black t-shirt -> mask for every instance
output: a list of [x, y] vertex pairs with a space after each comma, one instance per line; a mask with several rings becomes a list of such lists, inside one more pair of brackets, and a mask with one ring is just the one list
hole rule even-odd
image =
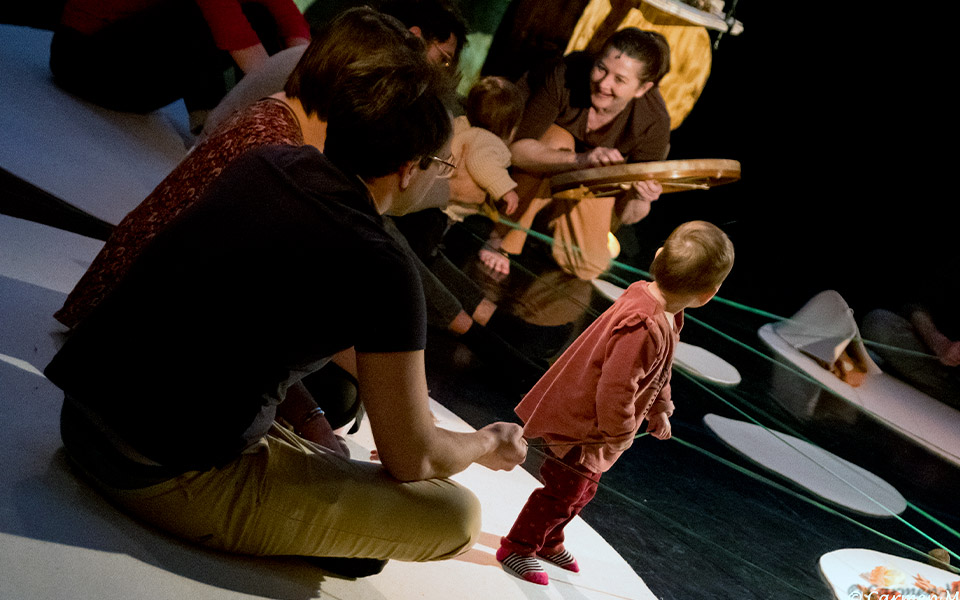
[[341, 172], [313, 147], [272, 146], [252, 151], [235, 161], [211, 186], [204, 197], [183, 213], [149, 244], [122, 282], [76, 330], [45, 371], [50, 380], [101, 418], [106, 425], [143, 455], [166, 466], [202, 468], [227, 461], [266, 431], [288, 385], [340, 350], [354, 346], [361, 352], [414, 351], [425, 347], [425, 307], [416, 267], [386, 231], [361, 180]]

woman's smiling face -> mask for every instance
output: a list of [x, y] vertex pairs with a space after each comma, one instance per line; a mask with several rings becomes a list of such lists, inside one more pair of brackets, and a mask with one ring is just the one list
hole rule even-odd
[[598, 113], [616, 114], [622, 111], [632, 99], [640, 97], [654, 86], [652, 82], [641, 83], [641, 76], [645, 69], [644, 63], [627, 55], [616, 48], [609, 48], [605, 54], [595, 62], [590, 74], [591, 82], [591, 104]]

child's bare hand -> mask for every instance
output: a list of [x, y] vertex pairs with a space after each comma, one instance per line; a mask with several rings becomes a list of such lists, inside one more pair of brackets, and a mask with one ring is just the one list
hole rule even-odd
[[510, 215], [517, 209], [519, 201], [519, 197], [515, 190], [511, 190], [505, 194], [500, 200], [506, 204], [504, 212], [505, 214]]
[[664, 440], [670, 439], [671, 435], [671, 425], [668, 416], [664, 413], [659, 413], [648, 417], [648, 424], [647, 431], [657, 439]]

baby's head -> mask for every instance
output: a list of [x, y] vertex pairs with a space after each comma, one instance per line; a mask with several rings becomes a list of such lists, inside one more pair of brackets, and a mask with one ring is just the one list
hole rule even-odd
[[501, 77], [489, 76], [481, 78], [471, 89], [466, 99], [466, 115], [471, 125], [485, 129], [492, 132], [507, 143], [511, 142], [524, 110], [522, 94], [515, 84]]
[[734, 260], [734, 248], [726, 234], [716, 226], [704, 221], [691, 221], [681, 225], [673, 231], [659, 250], [650, 267], [651, 273], [659, 288], [665, 292], [676, 295], [701, 297], [701, 304], [705, 303], [718, 291], [720, 286], [731, 271]]

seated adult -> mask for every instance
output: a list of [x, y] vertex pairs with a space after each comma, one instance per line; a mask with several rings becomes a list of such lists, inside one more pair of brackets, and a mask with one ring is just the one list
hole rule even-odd
[[[921, 391], [955, 408], [960, 409], [960, 319], [957, 315], [955, 299], [960, 292], [960, 286], [955, 279], [951, 283], [939, 280], [928, 290], [917, 289], [917, 298], [894, 310], [879, 308], [869, 312], [862, 318], [861, 333], [864, 339], [881, 344], [869, 346], [870, 351], [882, 358], [881, 369], [909, 383]], [[949, 273], [949, 277], [955, 278], [956, 270], [950, 262], [938, 264], [938, 273]], [[921, 284], [918, 288], [927, 287]]]
[[[518, 222], [531, 227], [537, 218], [564, 246], [554, 245], [554, 255], [564, 269], [587, 280], [606, 270], [610, 257], [607, 246], [608, 233], [620, 225], [637, 223], [650, 212], [650, 203], [658, 198], [663, 189], [657, 181], [638, 182], [620, 197], [565, 203], [551, 202], [542, 189], [545, 178], [568, 170], [665, 159], [669, 148], [670, 120], [657, 84], [669, 70], [669, 47], [661, 35], [628, 27], [612, 35], [596, 58], [576, 52], [543, 72], [531, 72], [524, 80], [530, 95], [514, 142], [510, 145], [513, 167], [521, 206], [515, 213]], [[503, 252], [520, 254], [525, 240], [524, 232], [500, 227]], [[480, 256], [493, 271], [508, 273], [508, 259], [498, 252], [486, 250]], [[544, 214], [537, 213], [548, 204], [552, 209]]]
[[200, 115], [216, 106], [228, 88], [223, 72], [234, 63], [244, 74], [255, 72], [266, 60], [269, 52], [292, 47], [304, 47], [310, 40], [309, 27], [293, 0], [67, 0], [51, 44], [50, 66], [58, 85], [82, 98], [111, 109], [136, 112], [149, 112], [183, 97], [198, 130]]
[[[68, 456], [116, 505], [161, 529], [204, 546], [243, 554], [324, 557], [323, 568], [354, 576], [378, 570], [384, 560], [427, 561], [451, 557], [468, 549], [480, 531], [479, 504], [471, 492], [446, 478], [476, 462], [492, 469], [511, 469], [525, 458], [521, 427], [499, 422], [470, 433], [438, 429], [430, 412], [424, 368], [425, 310], [416, 270], [408, 255], [383, 228], [383, 212], [405, 213], [437, 175], [440, 152], [451, 132], [434, 73], [419, 50], [398, 44], [389, 59], [379, 55], [352, 62], [326, 98], [325, 153], [310, 145], [277, 144], [258, 147], [233, 160], [195, 202], [146, 244], [109, 295], [81, 321], [44, 372], [65, 393], [60, 428]], [[359, 384], [382, 465], [349, 460], [299, 379], [348, 347], [356, 347]], [[296, 429], [323, 428], [318, 444], [282, 429], [274, 419], [281, 417]]]
[[[415, 35], [424, 40], [428, 59], [433, 63], [441, 65], [450, 72], [456, 71], [461, 52], [466, 42], [466, 24], [458, 8], [450, 0], [382, 0], [377, 7], [379, 11], [397, 18]], [[263, 68], [256, 73], [239, 81], [208, 116], [201, 137], [208, 134], [233, 113], [281, 90], [304, 52], [303, 47], [293, 47], [277, 53], [267, 59]]]

